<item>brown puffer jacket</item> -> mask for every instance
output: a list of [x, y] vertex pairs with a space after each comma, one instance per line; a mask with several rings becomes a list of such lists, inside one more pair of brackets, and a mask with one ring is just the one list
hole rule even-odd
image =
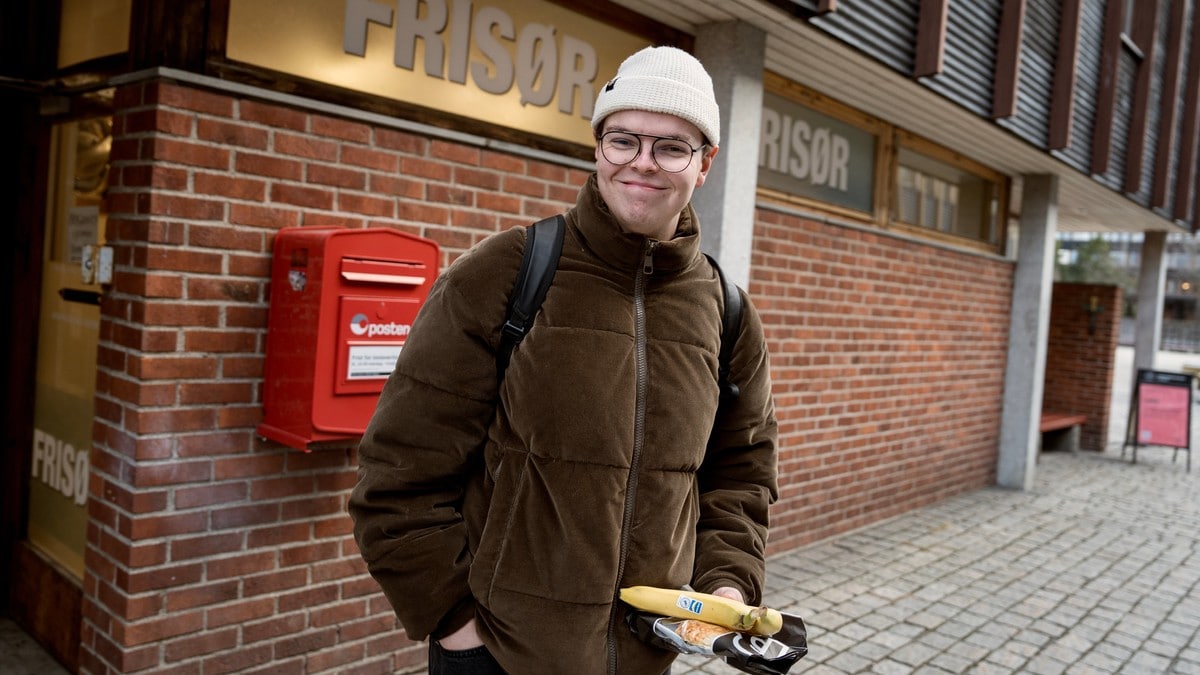
[[445, 270], [421, 310], [359, 449], [359, 481], [349, 501], [359, 549], [412, 639], [446, 635], [474, 616], [484, 643], [509, 674], [651, 674], [664, 672], [674, 656], [638, 641], [627, 627], [618, 588], [634, 585], [695, 588], [708, 593], [725, 584], [741, 589], [749, 602], [761, 601], [768, 506], [776, 499], [776, 431], [764, 337], [758, 315], [747, 300], [730, 375], [742, 393], [714, 430], [722, 298], [715, 272], [700, 252], [696, 216], [688, 206], [675, 239], [661, 243], [622, 233], [599, 198], [592, 176], [568, 217], [559, 269], [531, 332], [516, 350], [498, 391], [495, 350], [524, 245], [524, 228], [506, 231], [482, 242]]

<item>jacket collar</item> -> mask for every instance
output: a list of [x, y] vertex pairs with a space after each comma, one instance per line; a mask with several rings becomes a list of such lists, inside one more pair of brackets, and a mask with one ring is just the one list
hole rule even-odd
[[[583, 245], [606, 263], [618, 269], [633, 271], [642, 265], [648, 237], [623, 232], [601, 197], [597, 185], [597, 176], [593, 173], [581, 190], [572, 214]], [[676, 235], [671, 241], [659, 242], [655, 249], [653, 261], [656, 273], [674, 273], [685, 269], [696, 262], [700, 255], [699, 220], [690, 202], [682, 212]]]

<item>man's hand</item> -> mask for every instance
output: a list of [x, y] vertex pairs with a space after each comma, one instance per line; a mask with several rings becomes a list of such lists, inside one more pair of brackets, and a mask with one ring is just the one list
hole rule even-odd
[[456, 631], [437, 641], [439, 646], [448, 651], [458, 651], [470, 649], [481, 646], [483, 644], [478, 635], [476, 629], [475, 619], [471, 619], [462, 627]]
[[744, 602], [744, 598], [741, 591], [732, 587], [721, 587], [713, 592], [713, 595], [723, 597], [740, 602]]

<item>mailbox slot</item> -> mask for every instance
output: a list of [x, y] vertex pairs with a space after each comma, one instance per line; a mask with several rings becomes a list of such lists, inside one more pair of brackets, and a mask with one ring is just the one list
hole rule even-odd
[[421, 262], [356, 258], [344, 258], [341, 262], [341, 274], [343, 279], [355, 282], [378, 283], [414, 286], [419, 286], [427, 282], [426, 266]]

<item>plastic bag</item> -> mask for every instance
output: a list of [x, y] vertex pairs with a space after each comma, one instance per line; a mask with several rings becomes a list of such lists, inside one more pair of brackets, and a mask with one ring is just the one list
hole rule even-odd
[[794, 664], [807, 653], [806, 629], [801, 617], [782, 612], [783, 628], [772, 636], [764, 636], [728, 629], [692, 619], [677, 619], [630, 609], [626, 618], [630, 629], [642, 640], [661, 648], [683, 654], [700, 654], [719, 658], [738, 670], [757, 675], [785, 675]]

